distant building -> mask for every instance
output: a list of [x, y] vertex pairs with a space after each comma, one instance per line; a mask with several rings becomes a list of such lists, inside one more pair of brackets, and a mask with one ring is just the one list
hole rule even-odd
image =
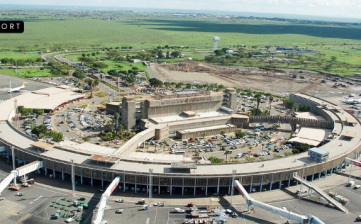
[[130, 62], [137, 63], [143, 62], [139, 59], [130, 59]]

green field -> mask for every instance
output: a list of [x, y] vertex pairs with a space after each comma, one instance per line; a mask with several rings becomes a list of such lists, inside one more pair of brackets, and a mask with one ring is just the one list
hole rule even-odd
[[[270, 63], [253, 59], [241, 59], [234, 60], [230, 59], [228, 65], [254, 66], [276, 68], [303, 68], [323, 72], [342, 75], [352, 75], [361, 71], [359, 67], [361, 56], [361, 28], [349, 26], [315, 25], [309, 25], [286, 22], [280, 22], [261, 20], [248, 20], [222, 21], [214, 16], [209, 16], [194, 18], [174, 18], [171, 13], [163, 13], [155, 14], [144, 12], [134, 14], [129, 12], [113, 12], [109, 14], [116, 15], [118, 20], [93, 19], [89, 17], [76, 17], [64, 16], [64, 20], [60, 20], [45, 13], [34, 13], [30, 12], [28, 16], [39, 16], [39, 19], [25, 19], [25, 32], [21, 34], [7, 34], [2, 36], [0, 48], [0, 59], [5, 57], [21, 59], [37, 58], [36, 51], [46, 52], [46, 50], [55, 51], [81, 51], [89, 53], [101, 52], [96, 58], [106, 58], [106, 48], [127, 47], [132, 49], [119, 49], [120, 55], [134, 55], [141, 50], [153, 49], [159, 46], [184, 46], [179, 50], [184, 54], [184, 58], [159, 59], [170, 63], [191, 58], [202, 61], [212, 50], [212, 36], [220, 36], [219, 48], [228, 47], [237, 50], [242, 44], [247, 52], [264, 52], [269, 44], [274, 50], [276, 46], [298, 46], [302, 49], [314, 50], [321, 53], [317, 55], [307, 55], [297, 59], [303, 62], [293, 64], [281, 63]], [[131, 63], [124, 61], [118, 62], [110, 60], [103, 61], [110, 67], [101, 70], [105, 72], [112, 70], [129, 70], [133, 67], [138, 67], [140, 71], [146, 70], [144, 65], [139, 63]], [[25, 71], [20, 75], [27, 76], [47, 76], [47, 71]], [[65, 56], [72, 61], [77, 61], [82, 53], [71, 53]], [[323, 68], [332, 62], [330, 62], [332, 56], [337, 58], [332, 67], [327, 69]], [[9, 75], [14, 75], [14, 71], [6, 71]], [[15, 55], [6, 52], [19, 52]], [[21, 14], [16, 16], [21, 18]], [[284, 57], [278, 55], [274, 57]]]
[[[42, 77], [50, 77], [61, 76], [62, 73], [56, 72], [58, 73], [54, 73], [49, 69], [45, 68], [44, 70], [40, 70], [39, 68], [33, 68], [29, 69], [17, 69], [18, 76], [23, 78]], [[3, 74], [13, 76], [17, 76], [16, 74], [16, 70], [14, 69], [1, 69], [0, 72], [0, 74]]]
[[140, 48], [155, 47], [159, 45], [166, 45], [189, 46], [193, 48], [199, 48], [212, 49], [212, 37], [218, 35], [221, 39], [219, 46], [246, 45], [294, 45], [303, 46], [313, 44], [355, 44], [360, 45], [361, 35], [361, 29], [352, 27], [319, 26], [313, 25], [304, 25], [281, 22], [259, 21], [254, 21], [222, 22], [213, 18], [199, 19], [201, 18], [193, 19], [147, 17], [148, 19], [131, 20], [129, 17], [120, 17], [118, 21], [111, 21], [87, 18], [76, 19], [70, 17], [63, 20], [51, 19], [48, 17], [40, 17], [44, 19], [25, 20], [25, 32], [22, 34], [8, 34], [2, 36], [2, 42], [1, 49], [4, 51], [11, 51], [22, 45], [27, 47], [27, 50], [50, 49], [55, 45], [60, 45], [64, 49], [90, 49], [92, 44], [93, 47], [110, 47], [133, 46], [133, 48]]
[[33, 52], [29, 53], [0, 53], [0, 59], [5, 58], [22, 59], [24, 60], [29, 59], [36, 59], [40, 57], [40, 56], [37, 55], [36, 52]]

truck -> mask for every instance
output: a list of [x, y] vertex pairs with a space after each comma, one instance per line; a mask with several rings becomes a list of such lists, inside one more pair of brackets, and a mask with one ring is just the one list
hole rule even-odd
[[145, 203], [145, 199], [140, 199], [142, 200], [138, 200], [137, 204], [144, 205]]
[[17, 191], [21, 191], [19, 190], [23, 189], [19, 186], [15, 184], [11, 184], [9, 187], [9, 189]]
[[55, 219], [58, 219], [59, 218], [61, 213], [60, 210], [57, 210], [56, 214], [54, 216]]
[[353, 187], [355, 184], [355, 182], [353, 181], [349, 181], [348, 184], [349, 187]]

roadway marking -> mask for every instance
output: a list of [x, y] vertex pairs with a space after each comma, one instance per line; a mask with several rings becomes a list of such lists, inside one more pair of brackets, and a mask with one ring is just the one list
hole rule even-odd
[[29, 203], [30, 204], [34, 203], [35, 202], [44, 196], [42, 195], [40, 196]]
[[15, 210], [9, 209], [5, 210], [5, 213], [15, 216], [18, 216], [18, 214]]
[[31, 216], [32, 215], [28, 214], [25, 216], [17, 222], [14, 224], [18, 224], [22, 222]]
[[159, 208], [156, 208], [156, 212], [155, 217], [154, 224], [156, 223], [157, 215], [157, 209]]
[[[46, 200], [50, 199], [53, 195], [57, 194], [59, 192], [55, 192], [57, 193], [54, 193], [51, 195], [43, 199], [40, 203], [45, 201]], [[34, 206], [28, 210], [22, 213], [27, 213], [31, 210], [35, 208], [37, 205]]]

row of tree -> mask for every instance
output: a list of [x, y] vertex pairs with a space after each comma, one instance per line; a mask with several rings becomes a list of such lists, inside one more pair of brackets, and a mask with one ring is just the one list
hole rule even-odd
[[38, 136], [39, 138], [48, 137], [52, 137], [52, 140], [56, 142], [61, 142], [63, 139], [63, 133], [54, 131], [48, 131], [47, 127], [43, 125], [39, 125], [32, 128], [32, 134], [34, 134]]
[[19, 66], [34, 65], [32, 64], [43, 62], [43, 59], [40, 57], [36, 58], [20, 59], [7, 58], [3, 58], [0, 60], [1, 64], [6, 65], [15, 65]]

